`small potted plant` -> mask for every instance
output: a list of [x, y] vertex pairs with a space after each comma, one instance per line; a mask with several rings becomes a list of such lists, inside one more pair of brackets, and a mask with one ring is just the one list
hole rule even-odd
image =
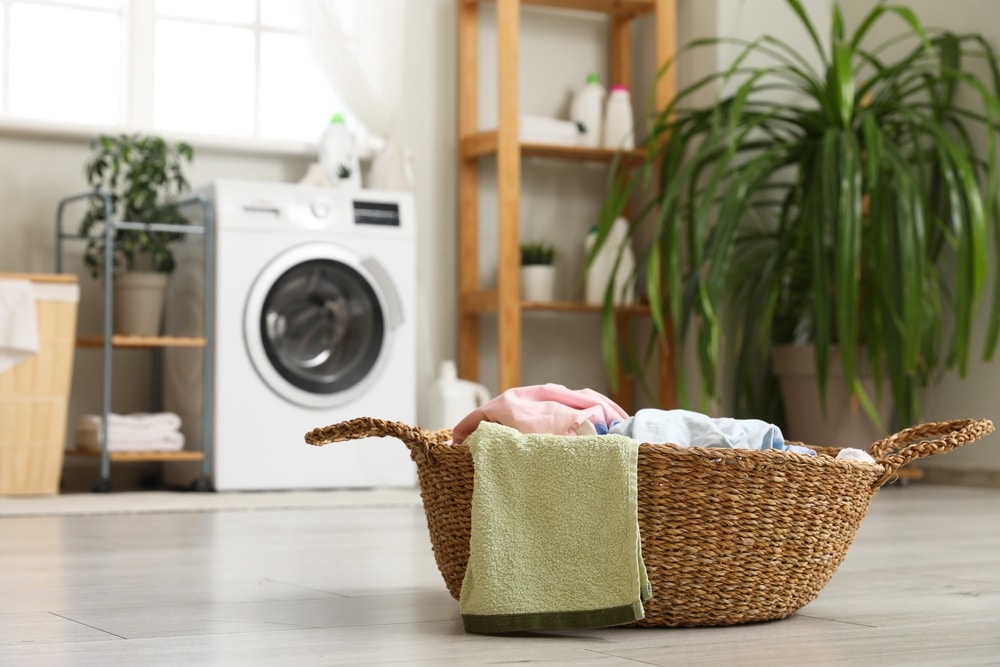
[[521, 244], [521, 268], [520, 275], [522, 300], [537, 302], [550, 302], [555, 300], [555, 271], [554, 262], [556, 251], [552, 245], [534, 242]]
[[[191, 163], [194, 148], [184, 142], [170, 144], [159, 136], [123, 135], [117, 136], [100, 135], [91, 143], [92, 155], [84, 167], [88, 184], [108, 194], [111, 208], [110, 216], [113, 221], [176, 224], [185, 224], [186, 220], [174, 204], [178, 196], [190, 187], [183, 171], [184, 162]], [[155, 335], [159, 333], [163, 298], [168, 274], [173, 271], [176, 261], [169, 245], [181, 239], [182, 234], [141, 229], [116, 229], [113, 236], [114, 298], [114, 329], [116, 333], [139, 335]], [[94, 197], [80, 224], [80, 233], [88, 239], [83, 261], [94, 278], [104, 275], [106, 245], [103, 225], [108, 217], [104, 197]]]

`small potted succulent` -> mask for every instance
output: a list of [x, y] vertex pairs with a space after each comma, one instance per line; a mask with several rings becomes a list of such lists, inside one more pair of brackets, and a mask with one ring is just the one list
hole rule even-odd
[[543, 243], [534, 242], [521, 244], [521, 268], [520, 275], [522, 300], [536, 302], [551, 302], [555, 300], [555, 271], [554, 262], [556, 254], [555, 248], [551, 245]]
[[[113, 221], [177, 224], [185, 224], [186, 220], [175, 205], [177, 197], [190, 187], [183, 171], [184, 162], [190, 163], [193, 157], [193, 148], [182, 141], [172, 145], [160, 137], [137, 135], [102, 136], [93, 139], [91, 156], [84, 168], [89, 186], [107, 194], [111, 209], [110, 216]], [[175, 260], [170, 245], [180, 240], [182, 234], [141, 229], [116, 229], [113, 236], [114, 326], [115, 333], [139, 335], [155, 335], [159, 333], [163, 298], [168, 274], [174, 270]], [[108, 217], [104, 198], [95, 196], [81, 221], [79, 231], [87, 240], [84, 262], [92, 277], [102, 277], [106, 266], [104, 224]]]

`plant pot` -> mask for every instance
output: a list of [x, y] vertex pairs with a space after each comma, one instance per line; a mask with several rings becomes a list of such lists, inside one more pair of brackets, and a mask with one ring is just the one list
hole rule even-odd
[[[816, 373], [815, 353], [813, 345], [782, 345], [772, 347], [773, 369], [779, 380], [786, 415], [787, 425], [783, 433], [786, 439], [824, 446], [853, 447], [867, 449], [874, 442], [887, 436], [889, 431], [878, 429], [858, 403], [851, 398], [843, 376], [839, 351], [836, 347], [831, 348], [827, 380], [825, 405], [821, 402], [819, 380]], [[858, 375], [864, 389], [873, 402], [885, 428], [889, 429], [892, 412], [891, 393], [887, 382], [883, 381], [878, 394], [863, 354], [859, 361]]]
[[527, 265], [521, 267], [520, 275], [521, 287], [521, 297], [523, 301], [536, 302], [555, 302], [555, 267], [551, 265]]
[[168, 274], [157, 272], [130, 271], [115, 275], [113, 286], [114, 295], [113, 310], [113, 330], [115, 334], [142, 336], [158, 336], [161, 331], [164, 307], [164, 300]]

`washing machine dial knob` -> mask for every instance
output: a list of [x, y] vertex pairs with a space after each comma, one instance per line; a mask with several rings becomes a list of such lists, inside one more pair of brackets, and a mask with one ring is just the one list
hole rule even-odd
[[318, 218], [325, 219], [330, 215], [332, 208], [332, 203], [327, 197], [319, 197], [312, 201], [310, 208], [313, 214]]

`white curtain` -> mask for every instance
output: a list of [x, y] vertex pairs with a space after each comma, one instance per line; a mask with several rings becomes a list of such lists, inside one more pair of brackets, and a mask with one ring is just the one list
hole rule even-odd
[[373, 156], [365, 186], [376, 189], [413, 191], [414, 185], [411, 154], [408, 149], [400, 144], [395, 134], [395, 121], [401, 105], [407, 0], [346, 0], [354, 3], [359, 13], [359, 48], [357, 52], [349, 46], [350, 39], [334, 6], [329, 0], [300, 0], [306, 29], [319, 65], [350, 111], [373, 136], [372, 146]]

